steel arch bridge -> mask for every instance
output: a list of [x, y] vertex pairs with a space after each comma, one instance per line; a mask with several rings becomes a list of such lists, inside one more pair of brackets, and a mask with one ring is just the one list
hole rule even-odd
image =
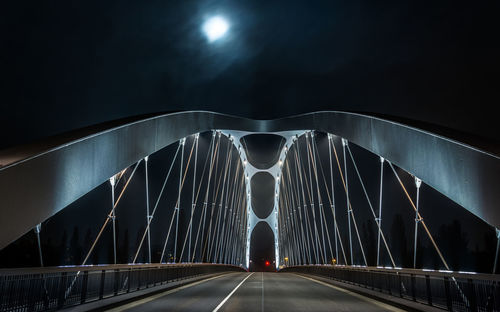
[[[394, 174], [415, 213], [415, 258], [417, 230], [421, 228], [426, 233], [446, 270], [451, 270], [419, 212], [418, 191], [422, 182], [427, 184], [495, 228], [500, 228], [499, 192], [496, 182], [500, 174], [500, 158], [496, 155], [428, 131], [377, 117], [347, 112], [318, 112], [274, 120], [253, 120], [203, 111], [193, 111], [150, 116], [115, 122], [85, 129], [35, 145], [15, 148], [0, 152], [0, 250], [33, 228], [39, 234], [40, 224], [109, 179], [113, 192], [112, 209], [85, 260], [84, 265], [107, 224], [115, 224], [115, 209], [140, 163], [144, 161], [147, 187], [147, 166], [149, 156], [169, 145], [180, 142], [165, 181], [169, 178], [174, 161], [180, 156], [178, 193], [163, 251], [159, 263], [163, 263], [169, 237], [174, 241], [173, 262], [181, 262], [185, 255], [188, 262], [208, 262], [249, 266], [251, 232], [259, 222], [266, 222], [274, 233], [275, 268], [331, 263], [352, 266], [356, 264], [368, 266], [349, 193], [348, 161], [352, 164], [377, 227], [377, 267], [381, 251], [388, 253], [392, 269], [402, 266], [394, 261], [382, 227], [382, 174]], [[380, 159], [380, 195], [378, 203], [371, 201], [350, 147], [350, 142], [367, 150]], [[283, 138], [278, 156], [263, 169], [249, 160], [250, 150], [242, 145], [242, 138], [254, 134], [273, 134]], [[264, 216], [257, 215], [252, 207], [253, 197], [257, 196], [250, 182], [259, 172], [272, 176], [272, 209]], [[195, 162], [192, 189], [191, 216], [185, 236], [178, 238], [181, 195], [189, 165]], [[338, 230], [333, 171], [339, 178], [345, 203], [348, 226], [348, 238]], [[199, 133], [213, 132], [204, 162], [203, 176], [196, 187]], [[134, 258], [134, 264], [141, 248], [149, 238], [149, 228], [162, 193], [154, 206], [147, 200], [146, 229]], [[398, 167], [414, 176], [415, 186], [405, 185], [398, 174]], [[323, 135], [328, 145], [328, 155], [320, 156], [316, 136]], [[130, 173], [120, 194], [115, 196], [115, 187], [128, 167]], [[199, 197], [202, 202], [198, 229], [193, 218]], [[353, 244], [360, 247], [362, 259], [354, 259]], [[417, 199], [412, 198], [407, 191], [411, 186], [417, 189]], [[205, 193], [199, 194], [204, 178], [208, 186]], [[465, 303], [470, 304], [470, 300], [457, 285]], [[222, 170], [217, 174], [219, 158], [223, 160]], [[222, 140], [226, 140], [227, 150], [221, 151]], [[208, 201], [210, 186], [214, 195]], [[327, 229], [328, 223], [333, 224], [333, 229]], [[186, 137], [192, 144], [187, 148]], [[325, 160], [329, 167], [323, 168]]]

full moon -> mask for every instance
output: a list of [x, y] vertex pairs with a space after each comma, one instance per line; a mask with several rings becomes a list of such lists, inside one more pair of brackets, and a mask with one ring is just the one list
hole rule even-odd
[[212, 42], [217, 40], [224, 36], [229, 28], [229, 25], [227, 21], [223, 18], [219, 16], [216, 16], [209, 19], [205, 22], [203, 26], [203, 30], [209, 41]]

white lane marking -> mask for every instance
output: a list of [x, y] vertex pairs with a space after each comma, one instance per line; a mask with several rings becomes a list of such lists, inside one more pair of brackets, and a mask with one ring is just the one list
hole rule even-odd
[[127, 310], [132, 308], [149, 302], [157, 299], [164, 296], [177, 292], [183, 289], [198, 285], [205, 282], [225, 276], [229, 275], [227, 274], [224, 274], [209, 278], [189, 284], [176, 288], [157, 294], [146, 298], [141, 300], [135, 301], [131, 303], [127, 304], [108, 310], [105, 311], [109, 312], [119, 312]]
[[211, 312], [217, 312], [225, 303], [233, 294], [249, 277], [254, 273], [252, 272], [236, 286], [226, 298]]
[[364, 296], [345, 289], [326, 283], [322, 281], [318, 280], [298, 274], [294, 274], [308, 280], [315, 282], [324, 286], [326, 286], [345, 293], [365, 301], [376, 305], [387, 310], [397, 312], [403, 312], [405, 311], [398, 308], [392, 306], [378, 301]]

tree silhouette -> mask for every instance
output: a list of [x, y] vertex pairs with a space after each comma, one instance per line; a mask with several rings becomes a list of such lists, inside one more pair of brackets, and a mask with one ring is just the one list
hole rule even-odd
[[373, 266], [376, 265], [377, 235], [378, 234], [374, 232], [375, 223], [370, 219], [367, 220], [367, 221], [363, 223], [362, 227], [363, 235], [363, 241], [367, 243], [365, 247], [366, 251], [366, 255], [367, 261], [369, 266]]
[[[147, 237], [146, 237], [141, 248], [140, 255], [140, 260], [138, 259], [137, 258], [138, 262], [146, 263], [148, 261], [147, 258]], [[141, 226], [137, 232], [136, 239], [135, 247], [133, 252], [135, 257], [135, 252], [136, 252], [141, 240], [145, 230], [145, 226]]]
[[49, 266], [54, 266], [59, 265], [58, 252], [57, 245], [56, 247], [51, 237], [50, 237], [44, 242], [42, 242], [42, 248], [44, 261], [44, 265]]
[[81, 264], [82, 260], [82, 252], [83, 254], [81, 243], [80, 245], [79, 230], [77, 226], [75, 226], [73, 230], [73, 233], [70, 242], [69, 250], [70, 260], [70, 264]]
[[[113, 236], [112, 225], [110, 224], [108, 233], [109, 233], [107, 253], [107, 264], [113, 264], [114, 262], [114, 251]], [[117, 253], [117, 263], [118, 261], [118, 253], [119, 245], [118, 247], [119, 229], [119, 225], [120, 224], [116, 223], [116, 229], [115, 227], [116, 232], [117, 244], [116, 243]]]
[[[92, 233], [90, 228], [87, 228], [87, 230], [83, 240], [83, 252], [82, 256], [85, 257], [89, 251], [92, 245], [93, 241]], [[97, 250], [94, 250], [91, 256], [90, 260], [91, 261], [87, 260], [87, 264], [96, 264], [98, 263], [97, 258], [98, 255]], [[83, 258], [82, 261], [83, 263]]]
[[405, 223], [401, 214], [396, 214], [393, 219], [390, 232], [391, 234], [391, 240], [390, 240], [392, 247], [391, 249], [393, 253], [395, 260], [397, 266], [399, 264], [403, 267], [408, 268], [413, 266], [412, 259], [409, 254], [407, 246], [408, 242], [406, 234]]
[[59, 260], [58, 261], [59, 265], [62, 265], [69, 264], [68, 241], [67, 243], [68, 237], [66, 229], [64, 229], [59, 246], [58, 247], [58, 256]]
[[129, 263], [129, 248], [130, 250], [129, 241], [129, 232], [127, 228], [124, 233], [123, 243], [121, 245], [119, 251], [119, 258], [118, 262], [121, 263]]
[[[494, 262], [497, 240], [495, 234], [495, 230], [484, 233], [483, 240], [483, 247], [481, 250], [478, 244], [475, 245], [475, 249], [473, 253], [474, 255], [474, 268], [476, 268], [476, 272], [492, 273]], [[497, 264], [497, 274], [499, 269]]]
[[466, 260], [471, 259], [468, 257], [468, 253], [467, 246], [469, 241], [466, 234], [462, 230], [461, 223], [455, 219], [451, 224], [447, 225], [442, 225], [439, 230], [438, 240], [441, 244], [440, 248], [451, 269], [456, 271], [463, 270]]
[[[423, 262], [425, 247], [422, 243], [420, 237], [417, 237], [417, 243], [416, 262], [416, 268], [419, 269], [423, 268]], [[420, 234], [422, 232], [419, 224], [419, 230]], [[414, 242], [411, 243], [414, 244]]]
[[3, 267], [28, 267], [39, 266], [39, 262], [36, 238], [33, 231], [25, 234], [19, 239], [5, 248], [0, 251], [0, 265]]

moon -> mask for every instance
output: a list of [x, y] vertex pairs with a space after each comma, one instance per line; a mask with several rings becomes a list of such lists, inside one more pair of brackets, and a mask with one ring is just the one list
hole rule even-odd
[[227, 32], [229, 28], [229, 24], [226, 19], [220, 16], [216, 16], [207, 20], [203, 25], [203, 30], [209, 42], [213, 42], [223, 37]]

